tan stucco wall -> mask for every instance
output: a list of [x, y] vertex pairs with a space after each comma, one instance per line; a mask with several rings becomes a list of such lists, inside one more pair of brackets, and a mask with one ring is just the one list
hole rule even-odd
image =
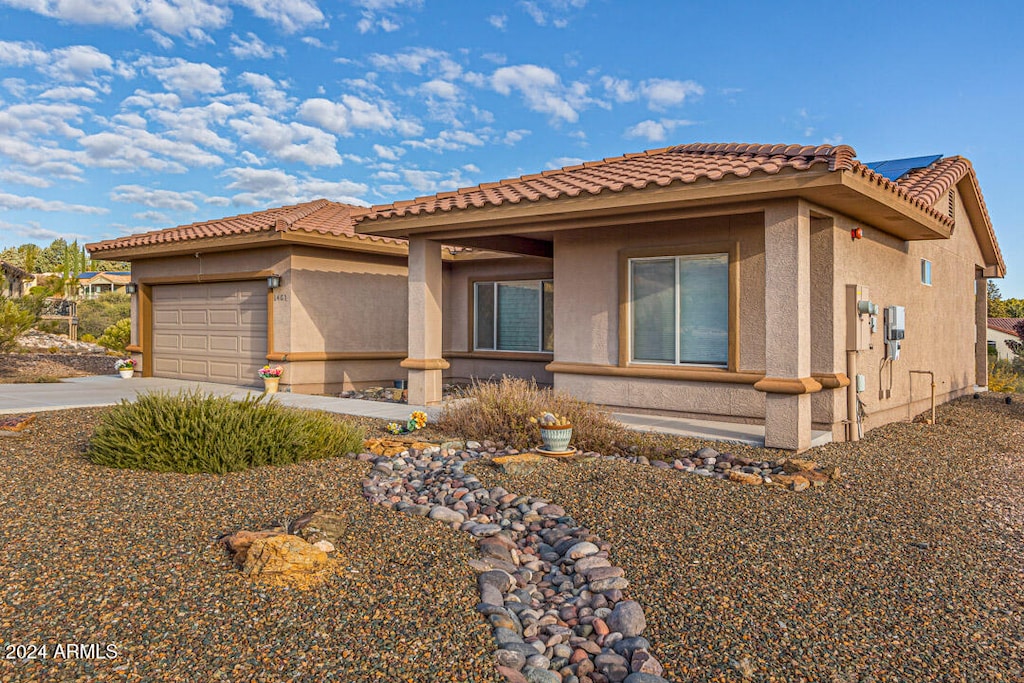
[[[890, 396], [881, 398], [879, 370], [884, 355], [883, 314], [878, 315], [878, 330], [872, 337], [873, 349], [858, 354], [858, 372], [866, 377], [866, 391], [860, 395], [867, 412], [865, 429], [912, 417], [928, 408], [929, 384], [927, 376], [915, 375], [911, 381], [910, 369], [935, 371], [938, 400], [947, 400], [972, 391], [976, 380], [976, 319], [977, 291], [984, 297], [985, 281], [976, 282], [976, 270], [985, 263], [968, 218], [957, 195], [955, 231], [949, 240], [905, 242], [843, 217], [836, 218], [834, 236], [835, 268], [832, 295], [836, 315], [830, 320], [818, 316], [812, 323], [820, 339], [829, 325], [836, 341], [831, 359], [836, 369], [845, 369], [846, 327], [847, 318], [846, 285], [857, 284], [868, 287], [871, 299], [882, 309], [891, 304], [906, 307], [906, 335], [899, 358], [894, 364]], [[833, 430], [838, 439], [842, 436], [841, 420], [846, 410], [845, 389], [835, 390]], [[921, 284], [920, 263], [922, 258], [932, 261], [932, 286]], [[851, 240], [850, 229], [863, 227], [863, 239]], [[947, 199], [944, 195], [936, 204], [937, 210], [946, 211]], [[889, 384], [887, 368], [881, 382], [885, 389]], [[814, 417], [823, 421], [828, 417], [823, 411]]]
[[[193, 255], [133, 260], [133, 279], [140, 282], [171, 278], [194, 282], [197, 275], [209, 277], [236, 273], [270, 271], [281, 275], [281, 285], [273, 294], [273, 353], [363, 353], [390, 352], [403, 356], [407, 345], [406, 258], [300, 246], [281, 246], [202, 254], [199, 259]], [[303, 393], [333, 392], [360, 386], [387, 384], [407, 375], [399, 366], [400, 358], [389, 359], [272, 361], [285, 367], [281, 385]], [[139, 341], [137, 301], [133, 300], [133, 344]]]
[[[621, 251], [658, 247], [677, 247], [684, 250], [712, 242], [739, 242], [739, 370], [763, 371], [765, 366], [764, 301], [764, 225], [762, 213], [561, 232], [555, 236], [555, 361], [616, 367], [619, 361], [619, 272]], [[688, 413], [744, 421], [764, 419], [765, 395], [749, 385], [681, 381], [645, 378], [614, 378], [556, 372], [554, 385], [587, 400], [610, 406], [656, 412]]]
[[[443, 327], [444, 354], [452, 366], [444, 373], [445, 379], [462, 381], [474, 378], [485, 379], [505, 375], [535, 379], [540, 384], [551, 384], [554, 378], [545, 368], [549, 360], [531, 361], [515, 360], [515, 353], [503, 358], [468, 358], [450, 357], [449, 352], [472, 352], [472, 333], [470, 326], [473, 302], [472, 295], [472, 282], [480, 280], [544, 279], [553, 277], [552, 259], [529, 257], [475, 261], [458, 261], [446, 263], [444, 268]], [[556, 285], [554, 294], [556, 312], [559, 304], [559, 293]]]

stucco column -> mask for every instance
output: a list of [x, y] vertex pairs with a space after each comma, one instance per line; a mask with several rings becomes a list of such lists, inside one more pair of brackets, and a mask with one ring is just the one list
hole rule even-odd
[[811, 416], [810, 393], [821, 390], [821, 385], [810, 377], [811, 339], [810, 218], [808, 206], [798, 199], [770, 205], [765, 212], [765, 321], [766, 377], [756, 384], [755, 388], [766, 392], [765, 443], [767, 447], [800, 451], [811, 447]]
[[408, 277], [408, 356], [400, 365], [408, 370], [408, 402], [414, 405], [431, 405], [440, 403], [442, 398], [442, 370], [449, 366], [442, 358], [442, 272], [441, 243], [423, 238], [411, 237], [409, 241]]

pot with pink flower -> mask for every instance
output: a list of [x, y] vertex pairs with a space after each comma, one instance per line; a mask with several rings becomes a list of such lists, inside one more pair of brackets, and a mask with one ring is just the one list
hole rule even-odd
[[277, 366], [272, 368], [268, 365], [264, 365], [258, 372], [259, 376], [264, 382], [264, 393], [277, 393], [279, 389], [279, 383], [283, 370], [282, 366]]

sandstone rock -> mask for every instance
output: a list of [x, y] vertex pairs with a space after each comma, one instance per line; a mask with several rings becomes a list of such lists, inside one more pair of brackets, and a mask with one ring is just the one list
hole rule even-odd
[[335, 552], [336, 548], [335, 548], [334, 544], [329, 541], [325, 540], [321, 540], [314, 543], [313, 542], [313, 546], [319, 549], [328, 554]]
[[801, 476], [805, 477], [814, 487], [821, 487], [827, 485], [829, 478], [826, 474], [815, 470], [801, 472]]
[[492, 462], [498, 466], [502, 472], [513, 476], [522, 476], [530, 474], [540, 466], [546, 459], [536, 453], [524, 453], [493, 458]]
[[289, 525], [289, 533], [298, 536], [311, 543], [323, 540], [329, 541], [334, 545], [342, 537], [348, 525], [348, 519], [343, 515], [333, 512], [320, 510], [308, 512], [295, 520]]
[[285, 531], [274, 529], [270, 529], [259, 531], [239, 531], [221, 538], [219, 542], [226, 547], [228, 551], [232, 554], [233, 561], [240, 567], [245, 564], [247, 554], [252, 544], [257, 540], [282, 535]]
[[825, 471], [825, 473], [831, 481], [838, 481], [842, 478], [842, 474], [841, 469], [837, 466], [833, 466]]
[[795, 491], [802, 491], [808, 488], [810, 485], [809, 481], [802, 475], [794, 475], [778, 474], [773, 477], [775, 481]]
[[315, 547], [298, 536], [280, 534], [254, 540], [250, 545], [241, 573], [251, 578], [266, 577], [270, 578], [279, 577], [285, 578], [297, 574], [308, 574], [327, 568], [329, 560], [325, 552]]
[[784, 472], [791, 474], [796, 473], [802, 473], [806, 471], [815, 470], [818, 466], [816, 462], [810, 460], [797, 458], [789, 458], [784, 461], [782, 465]]
[[757, 474], [748, 473], [735, 470], [729, 470], [728, 477], [729, 480], [735, 482], [750, 485], [761, 485], [763, 481], [762, 477]]
[[619, 602], [608, 617], [607, 622], [609, 628], [620, 633], [626, 638], [640, 636], [646, 627], [645, 615], [641, 606], [634, 600]]

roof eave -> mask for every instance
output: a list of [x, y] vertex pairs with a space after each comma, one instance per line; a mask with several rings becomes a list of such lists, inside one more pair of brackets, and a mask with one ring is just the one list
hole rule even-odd
[[1004, 261], [982, 196], [977, 178], [972, 168], [956, 185], [975, 233], [980, 248], [985, 259], [986, 270], [985, 277], [1005, 277], [1006, 271], [1006, 265]]

